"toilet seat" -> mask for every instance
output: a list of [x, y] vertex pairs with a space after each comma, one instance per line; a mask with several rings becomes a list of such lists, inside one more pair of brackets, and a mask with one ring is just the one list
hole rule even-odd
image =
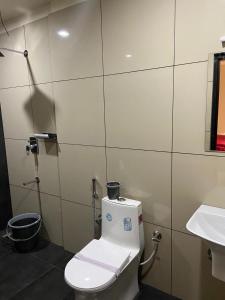
[[81, 291], [90, 292], [95, 292], [103, 290], [109, 286], [115, 281], [117, 277], [122, 271], [129, 261], [130, 255], [130, 251], [123, 247], [118, 246], [107, 241], [103, 239], [98, 240], [93, 240], [77, 254], [73, 258], [67, 265], [65, 269], [65, 279], [68, 284], [73, 288]]

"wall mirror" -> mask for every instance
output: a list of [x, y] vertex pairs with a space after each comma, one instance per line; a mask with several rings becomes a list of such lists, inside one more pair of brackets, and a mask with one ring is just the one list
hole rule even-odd
[[208, 75], [207, 98], [206, 122], [205, 145], [206, 151], [220, 151], [225, 152], [225, 51], [220, 53], [213, 53], [209, 55], [208, 66]]

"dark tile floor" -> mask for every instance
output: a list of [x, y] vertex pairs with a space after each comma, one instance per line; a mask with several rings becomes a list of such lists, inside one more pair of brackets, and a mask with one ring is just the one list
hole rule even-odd
[[[71, 258], [73, 254], [54, 244], [48, 242], [44, 240], [40, 240], [37, 249], [28, 254], [17, 253], [14, 249], [12, 243], [6, 239], [0, 238], [0, 300], [52, 300], [74, 300], [73, 290], [64, 282], [64, 269], [66, 264]], [[176, 299], [155, 289], [148, 286], [144, 286], [141, 290], [140, 295], [137, 300], [173, 300]]]

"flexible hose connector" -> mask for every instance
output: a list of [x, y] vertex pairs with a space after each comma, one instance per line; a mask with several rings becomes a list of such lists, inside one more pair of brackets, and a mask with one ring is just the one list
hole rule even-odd
[[145, 261], [140, 263], [140, 266], [146, 265], [146, 264], [155, 259], [156, 255], [158, 251], [159, 244], [161, 240], [162, 237], [160, 232], [156, 231], [154, 231], [152, 235], [153, 246], [153, 250], [150, 256]]

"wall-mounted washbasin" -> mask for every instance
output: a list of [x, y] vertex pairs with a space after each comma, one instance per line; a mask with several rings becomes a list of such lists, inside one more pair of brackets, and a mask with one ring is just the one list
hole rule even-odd
[[212, 253], [212, 275], [220, 280], [225, 281], [225, 209], [210, 206], [206, 205], [201, 205], [195, 212], [189, 220], [187, 224], [186, 223], [186, 228], [192, 233], [210, 242], [210, 246]]

